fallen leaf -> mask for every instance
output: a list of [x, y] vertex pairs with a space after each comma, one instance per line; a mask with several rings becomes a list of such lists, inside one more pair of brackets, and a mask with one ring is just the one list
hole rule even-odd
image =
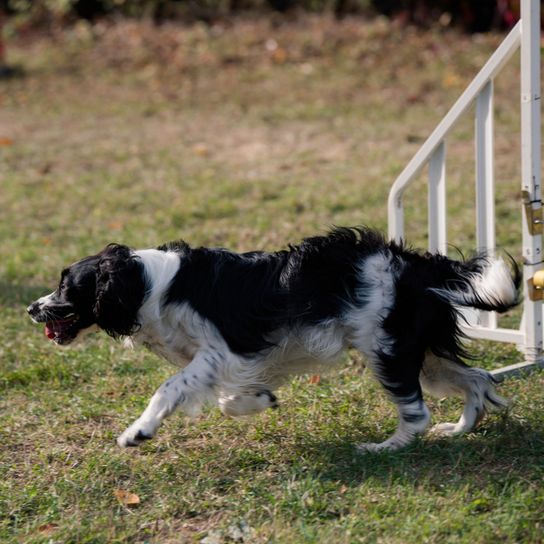
[[139, 496], [133, 493], [126, 491], [127, 490], [115, 489], [114, 494], [121, 504], [128, 506], [135, 506], [140, 504], [140, 500]]
[[0, 146], [10, 146], [14, 143], [12, 139], [7, 137], [0, 137]]
[[287, 58], [287, 52], [284, 48], [279, 47], [273, 51], [272, 55], [272, 59], [274, 63], [279, 64], [283, 64], [286, 62]]
[[309, 380], [309, 383], [312, 384], [316, 384], [320, 383], [320, 375], [312, 375]]
[[54, 532], [58, 527], [57, 525], [52, 523], [47, 523], [49, 524], [44, 524], [38, 527], [38, 531], [43, 535], [48, 535]]
[[340, 488], [339, 490], [339, 494], [345, 494], [347, 492], [348, 488], [344, 483]]
[[456, 74], [452, 72], [449, 72], [444, 75], [443, 80], [443, 86], [447, 88], [450, 88], [458, 86], [461, 84], [461, 78]]
[[200, 143], [193, 146], [193, 152], [197, 155], [203, 157], [205, 157], [209, 155], [209, 150], [206, 144]]
[[50, 173], [52, 168], [52, 165], [49, 163], [45, 163], [38, 169], [40, 174], [44, 175]]

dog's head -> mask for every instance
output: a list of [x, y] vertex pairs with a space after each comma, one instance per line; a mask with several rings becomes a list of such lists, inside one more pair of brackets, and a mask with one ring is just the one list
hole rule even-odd
[[35, 323], [45, 323], [45, 332], [48, 338], [61, 345], [66, 345], [72, 342], [83, 332], [96, 325], [114, 337], [133, 334], [139, 327], [137, 315], [145, 294], [145, 284], [143, 266], [139, 258], [126, 246], [111, 243], [101, 252], [78, 261], [62, 271], [60, 284], [54, 292], [35, 301], [26, 309]]

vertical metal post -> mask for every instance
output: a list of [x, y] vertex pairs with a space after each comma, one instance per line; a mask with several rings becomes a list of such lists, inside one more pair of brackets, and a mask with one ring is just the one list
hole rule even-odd
[[447, 254], [446, 215], [446, 184], [445, 161], [445, 144], [443, 140], [431, 155], [429, 165], [428, 215], [429, 251]]
[[[522, 35], [521, 40], [521, 158], [522, 190], [528, 192], [532, 208], [537, 215], [541, 213], [540, 144], [540, 0], [521, 0]], [[543, 360], [542, 302], [530, 300], [528, 286], [536, 271], [542, 267], [542, 235], [533, 233], [527, 211], [523, 208], [522, 240], [524, 265], [524, 315], [523, 324], [525, 335], [525, 355], [528, 362]]]
[[[493, 151], [494, 146], [493, 127], [493, 81], [489, 80], [476, 99], [475, 126], [476, 181], [476, 237], [478, 250], [486, 250], [491, 256], [495, 250], [495, 217], [494, 184]], [[497, 317], [495, 313], [479, 312], [479, 325], [496, 329], [497, 323]]]
[[390, 239], [400, 243], [404, 236], [404, 209], [402, 200], [403, 196], [403, 191], [400, 191], [397, 195], [390, 192], [388, 200], [388, 235]]

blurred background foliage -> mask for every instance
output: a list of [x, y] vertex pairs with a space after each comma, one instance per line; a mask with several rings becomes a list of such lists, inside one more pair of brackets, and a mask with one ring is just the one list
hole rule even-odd
[[338, 17], [350, 14], [360, 14], [368, 16], [383, 15], [395, 19], [401, 24], [413, 24], [425, 26], [437, 21], [444, 26], [454, 25], [470, 32], [482, 32], [497, 28], [507, 28], [513, 25], [519, 16], [519, 0], [310, 0], [0, 0], [0, 11], [26, 24], [45, 25], [52, 23], [70, 22], [80, 18], [91, 20], [106, 17], [126, 16], [151, 19], [157, 22], [174, 19], [212, 21], [234, 14], [250, 12], [260, 14], [275, 12], [291, 12], [304, 11], [326, 13], [333, 13]]

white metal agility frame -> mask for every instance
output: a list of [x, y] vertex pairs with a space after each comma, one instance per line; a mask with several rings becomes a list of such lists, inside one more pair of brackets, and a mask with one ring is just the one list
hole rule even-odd
[[540, 170], [540, 0], [521, 0], [521, 18], [411, 160], [395, 181], [389, 193], [388, 206], [389, 238], [401, 241], [404, 235], [403, 193], [428, 163], [428, 233], [429, 250], [446, 254], [447, 248], [446, 213], [446, 138], [458, 120], [475, 101], [476, 209], [476, 235], [478, 249], [495, 252], [494, 178], [493, 165], [493, 80], [517, 49], [521, 49], [521, 186], [523, 198], [521, 204], [523, 228], [522, 238], [524, 291], [523, 302], [523, 317], [519, 329], [498, 328], [496, 314], [484, 312], [467, 314], [470, 324], [463, 327], [469, 337], [516, 343], [525, 356], [526, 362], [495, 370], [498, 379], [510, 374], [544, 365], [542, 286], [537, 287], [534, 282], [535, 274], [544, 266], [542, 260], [542, 212]]

